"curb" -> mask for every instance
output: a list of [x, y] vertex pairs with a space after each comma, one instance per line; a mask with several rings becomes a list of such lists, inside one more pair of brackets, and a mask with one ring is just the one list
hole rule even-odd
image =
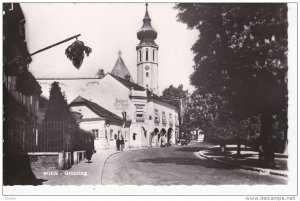
[[103, 173], [104, 167], [106, 163], [107, 160], [113, 155], [120, 153], [120, 151], [115, 151], [117, 152], [114, 152], [108, 155], [104, 161], [102, 165], [101, 174], [100, 181], [100, 185], [104, 185], [102, 183]]
[[229, 162], [214, 158], [215, 157], [207, 156], [200, 151], [198, 152], [200, 156], [210, 160], [212, 160], [225, 164], [232, 166], [238, 167], [242, 169], [254, 171], [259, 172], [265, 173], [267, 172], [271, 175], [275, 175], [284, 177], [288, 177], [288, 174], [284, 173], [277, 172], [270, 170], [268, 170], [261, 168], [252, 167], [238, 164]]

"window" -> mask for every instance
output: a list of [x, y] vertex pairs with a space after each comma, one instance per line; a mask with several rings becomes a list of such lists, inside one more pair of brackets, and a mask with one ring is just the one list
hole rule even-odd
[[26, 107], [27, 107], [29, 111], [33, 112], [30, 102], [30, 96], [26, 96]]
[[145, 120], [144, 109], [144, 105], [136, 105], [136, 122], [144, 122]]
[[169, 126], [172, 127], [173, 125], [173, 120], [172, 115], [173, 114], [169, 113]]
[[21, 103], [22, 103], [22, 94], [19, 92], [17, 92], [17, 98], [18, 96], [17, 100]]
[[25, 107], [26, 105], [26, 101], [27, 103], [26, 99], [27, 99], [25, 95], [23, 93], [22, 95], [22, 102]]
[[146, 61], [148, 61], [148, 49], [146, 49]]
[[39, 103], [39, 101], [35, 99], [35, 105], [34, 110], [36, 115], [38, 113]]
[[153, 48], [153, 61], [155, 61], [155, 50]]
[[149, 72], [146, 72], [146, 77], [149, 77]]
[[13, 5], [14, 7], [13, 3], [10, 3], [10, 6], [9, 11], [14, 10], [14, 8]]
[[142, 53], [140, 49], [139, 51], [139, 60], [141, 63], [142, 59]]
[[7, 85], [7, 76], [4, 76], [4, 81], [6, 88], [8, 88]]
[[34, 129], [35, 133], [36, 141], [35, 139], [36, 143], [35, 143], [37, 147], [38, 145], [38, 129]]
[[20, 21], [19, 24], [19, 34], [20, 38], [24, 41], [26, 41], [25, 30], [25, 19], [24, 19]]
[[155, 114], [154, 122], [155, 120], [155, 124], [159, 124], [160, 122], [160, 116], [158, 110], [159, 109], [155, 109], [155, 113], [154, 116]]
[[33, 103], [33, 98], [34, 97], [30, 96], [30, 103], [31, 107]]
[[148, 84], [146, 84], [146, 88], [148, 89]]
[[97, 141], [99, 138], [99, 130], [97, 129], [92, 129], [93, 136], [94, 136]]
[[165, 127], [166, 123], [166, 116], [165, 112], [162, 112], [162, 123]]
[[178, 117], [179, 116], [175, 115], [175, 125], [178, 126], [179, 124]]
[[113, 129], [110, 129], [110, 140], [113, 140]]

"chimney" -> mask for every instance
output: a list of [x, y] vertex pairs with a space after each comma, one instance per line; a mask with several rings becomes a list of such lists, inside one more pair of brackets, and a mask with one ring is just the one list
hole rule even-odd
[[126, 73], [125, 78], [126, 80], [130, 81], [130, 75], [127, 75]]
[[96, 78], [102, 79], [105, 75], [104, 70], [103, 69], [99, 69], [96, 75]]

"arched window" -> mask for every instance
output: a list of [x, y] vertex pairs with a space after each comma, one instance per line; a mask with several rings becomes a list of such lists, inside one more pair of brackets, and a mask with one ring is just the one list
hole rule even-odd
[[139, 51], [139, 59], [140, 63], [142, 59], [142, 53], [140, 49]]
[[155, 50], [153, 48], [153, 61], [155, 61]]
[[146, 49], [146, 61], [148, 61], [148, 49]]

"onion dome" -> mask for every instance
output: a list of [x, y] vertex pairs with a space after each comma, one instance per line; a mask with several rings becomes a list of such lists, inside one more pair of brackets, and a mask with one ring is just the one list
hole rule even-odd
[[154, 41], [157, 37], [157, 33], [155, 29], [151, 26], [151, 19], [148, 12], [148, 5], [146, 2], [146, 12], [143, 21], [143, 25], [141, 29], [137, 32], [137, 38], [141, 41], [140, 44], [141, 45], [152, 45], [157, 46]]

